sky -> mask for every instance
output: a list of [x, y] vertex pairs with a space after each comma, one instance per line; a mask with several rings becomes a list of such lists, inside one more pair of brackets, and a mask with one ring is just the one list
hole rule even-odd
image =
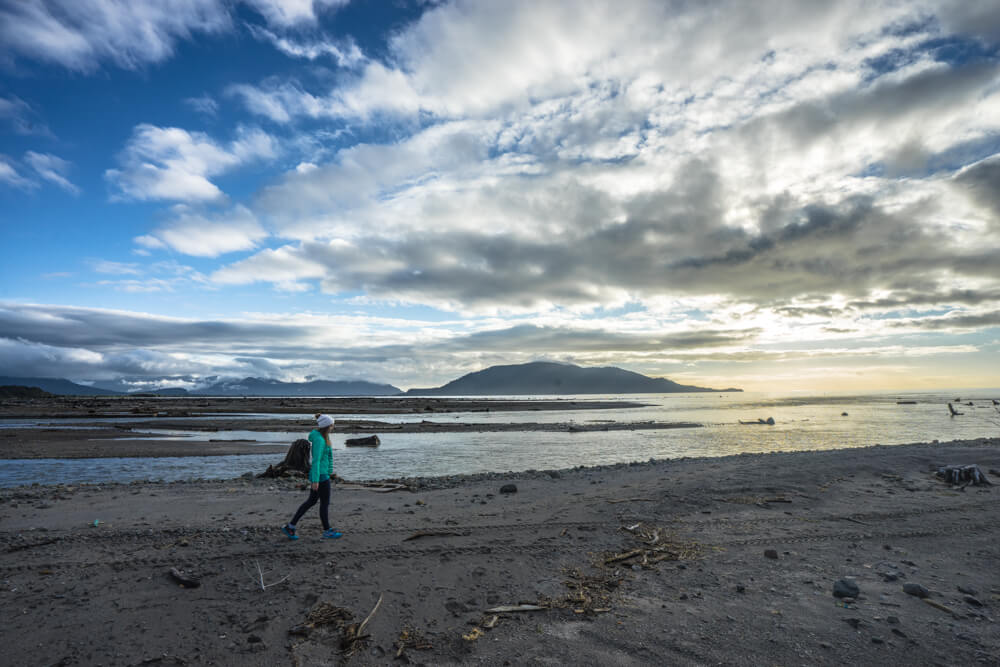
[[124, 387], [200, 386], [213, 376], [369, 380], [405, 387], [434, 386], [489, 365], [543, 360], [622, 368], [687, 384], [752, 390], [829, 392], [1000, 386], [1000, 8], [990, 1], [560, 1], [403, 2], [346, 0], [0, 0], [0, 375], [119, 381]]

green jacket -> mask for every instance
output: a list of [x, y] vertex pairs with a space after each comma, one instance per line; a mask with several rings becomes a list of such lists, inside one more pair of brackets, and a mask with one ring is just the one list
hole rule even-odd
[[309, 478], [310, 482], [319, 482], [324, 475], [327, 478], [331, 478], [333, 474], [332, 457], [332, 449], [326, 442], [322, 434], [318, 430], [314, 430], [309, 433], [308, 438], [312, 446], [312, 461], [309, 473]]

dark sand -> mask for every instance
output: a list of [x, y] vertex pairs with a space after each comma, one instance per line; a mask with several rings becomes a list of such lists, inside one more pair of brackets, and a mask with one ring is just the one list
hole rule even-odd
[[[1000, 469], [1000, 439], [948, 443], [681, 460], [544, 473], [410, 480], [413, 490], [384, 493], [342, 484], [333, 494], [333, 523], [346, 533], [341, 540], [321, 541], [315, 509], [300, 523], [301, 540], [291, 543], [277, 530], [305, 495], [296, 481], [241, 479], [223, 482], [37, 487], [0, 490], [0, 637], [5, 665], [393, 665], [633, 665], [1000, 664], [1000, 487], [951, 488], [932, 475], [936, 465], [976, 462], [984, 471]], [[368, 616], [381, 594], [382, 602], [365, 629], [370, 638], [351, 658], [341, 655], [336, 623], [303, 628], [311, 612], [343, 608], [354, 624]], [[860, 588], [859, 598], [846, 603], [831, 596], [835, 580], [851, 576]], [[174, 567], [200, 578], [200, 588], [181, 588], [167, 573]], [[540, 605], [541, 611], [490, 613], [490, 608], [526, 602]], [[930, 591], [929, 603], [902, 591], [905, 583], [919, 583]], [[517, 493], [500, 494], [506, 483], [516, 483]], [[406, 540], [420, 531], [439, 533]]]

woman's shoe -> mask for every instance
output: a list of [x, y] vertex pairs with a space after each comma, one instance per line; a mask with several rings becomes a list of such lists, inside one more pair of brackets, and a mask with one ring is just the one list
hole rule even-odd
[[286, 535], [290, 540], [295, 540], [299, 539], [296, 533], [296, 528], [285, 523], [281, 529]]
[[322, 534], [322, 538], [327, 539], [336, 539], [342, 537], [342, 533], [335, 530], [331, 528], [332, 529], [324, 530]]

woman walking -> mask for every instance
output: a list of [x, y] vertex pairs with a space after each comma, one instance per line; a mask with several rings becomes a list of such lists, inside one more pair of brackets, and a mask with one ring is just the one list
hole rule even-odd
[[332, 449], [330, 443], [330, 433], [335, 422], [329, 415], [316, 414], [317, 428], [311, 431], [308, 437], [311, 444], [311, 462], [309, 477], [311, 490], [308, 498], [298, 509], [289, 523], [282, 526], [282, 531], [292, 540], [298, 539], [296, 532], [297, 523], [308, 510], [319, 501], [321, 506], [319, 511], [323, 529], [322, 538], [333, 539], [341, 537], [342, 533], [332, 529], [329, 522], [328, 512], [333, 470], [332, 463]]

